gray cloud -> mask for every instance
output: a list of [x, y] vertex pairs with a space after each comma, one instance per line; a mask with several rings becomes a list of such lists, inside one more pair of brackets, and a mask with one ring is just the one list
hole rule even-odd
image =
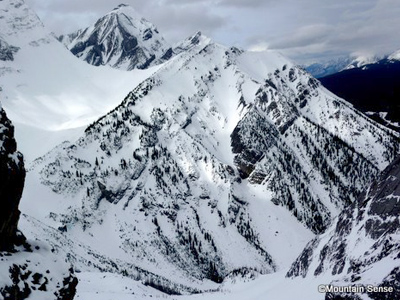
[[217, 3], [218, 5], [234, 7], [248, 7], [257, 8], [263, 6], [264, 6], [275, 3], [276, 2], [280, 0], [219, 0], [221, 1], [217, 1]]
[[95, 4], [87, 0], [26, 0], [37, 12], [47, 26], [57, 33], [65, 33], [88, 26], [100, 17], [118, 5], [121, 1], [132, 6], [143, 16], [156, 25], [168, 41], [176, 42], [200, 30], [218, 42], [229, 46], [233, 45], [245, 48], [266, 48], [275, 49], [297, 61], [308, 60], [314, 57], [322, 57], [352, 54], [382, 54], [400, 49], [400, 41], [395, 34], [400, 25], [400, 0], [301, 0], [153, 0], [97, 0]]

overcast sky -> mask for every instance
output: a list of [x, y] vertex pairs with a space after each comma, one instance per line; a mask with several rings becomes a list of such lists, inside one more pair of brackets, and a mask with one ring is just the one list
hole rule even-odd
[[386, 54], [400, 49], [400, 0], [95, 0], [25, 0], [34, 9], [47, 27], [58, 34], [71, 32], [77, 29], [87, 27], [122, 2], [131, 5], [145, 18], [156, 25], [165, 38], [172, 43], [188, 37], [199, 30], [221, 44], [255, 50], [275, 49], [301, 64], [320, 59], [346, 55], [365, 56]]

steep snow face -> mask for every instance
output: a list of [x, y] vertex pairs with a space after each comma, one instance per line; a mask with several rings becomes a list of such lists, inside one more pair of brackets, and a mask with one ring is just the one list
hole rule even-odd
[[[397, 158], [382, 174], [379, 180], [373, 184], [360, 198], [341, 213], [329, 231], [310, 242], [288, 272], [288, 276], [293, 277], [299, 276], [306, 277], [327, 275], [332, 275], [332, 285], [339, 286], [354, 285], [367, 287], [367, 285], [391, 288], [391, 293], [365, 291], [366, 299], [399, 299], [400, 293], [399, 289], [400, 269], [398, 261], [400, 254], [399, 226], [400, 176], [400, 158]], [[346, 299], [359, 299], [357, 293], [346, 295]]]
[[[398, 152], [396, 136], [358, 113], [350, 105], [326, 91], [318, 82], [283, 57], [273, 52], [249, 53], [216, 44], [198, 34], [194, 46], [174, 57], [132, 91], [119, 106], [87, 128], [83, 136], [74, 142], [62, 144], [34, 163], [28, 175], [28, 189], [24, 197], [24, 210], [42, 222], [41, 226], [33, 219], [26, 219], [33, 234], [44, 236], [62, 251], [67, 251], [77, 267], [84, 269], [96, 268], [127, 274], [135, 278], [147, 279], [153, 284], [181, 292], [214, 287], [210, 281], [218, 282], [235, 270], [246, 268], [254, 272], [269, 273], [287, 267], [314, 232], [322, 232], [342, 207], [351, 201]], [[51, 212], [43, 212], [29, 205], [29, 198], [42, 195], [41, 200]], [[59, 234], [45, 227], [59, 228]]]
[[21, 1], [0, 0], [0, 24], [1, 28], [0, 47], [0, 93], [4, 107], [16, 128], [16, 137], [19, 142], [19, 147], [25, 155], [25, 159], [30, 162], [66, 139], [78, 137], [75, 129], [89, 124], [115, 107], [131, 89], [155, 71], [155, 69], [131, 72], [116, 70], [109, 67], [96, 68], [81, 61], [74, 56], [45, 29], [35, 13]]
[[85, 29], [71, 35], [59, 38], [64, 42], [74, 55], [91, 64], [96, 66], [103, 65], [108, 65], [118, 69], [131, 70], [135, 68], [144, 69], [168, 58], [167, 50], [171, 51], [169, 46], [153, 24], [141, 17], [137, 13], [132, 7], [122, 4], [100, 19], [93, 25]]

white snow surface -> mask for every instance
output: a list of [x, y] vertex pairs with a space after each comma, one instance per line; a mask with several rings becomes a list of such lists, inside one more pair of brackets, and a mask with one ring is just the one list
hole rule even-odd
[[399, 49], [388, 56], [388, 59], [394, 61], [400, 61], [400, 49]]
[[325, 293], [318, 293], [318, 286], [329, 281], [329, 279], [320, 278], [294, 279], [286, 279], [283, 272], [259, 276], [258, 278], [251, 280], [243, 280], [239, 278], [233, 283], [228, 283], [224, 284], [216, 291], [203, 293], [196, 295], [167, 295], [148, 287], [144, 286], [137, 282], [112, 273], [88, 273], [84, 272], [77, 274], [79, 282], [76, 298], [78, 300], [94, 299], [99, 300], [112, 300], [116, 299], [121, 300], [156, 299], [177, 300], [196, 300], [200, 299], [215, 300], [258, 300], [262, 299], [283, 300], [289, 300], [298, 299], [301, 294], [301, 299], [314, 300], [321, 300], [325, 299]]

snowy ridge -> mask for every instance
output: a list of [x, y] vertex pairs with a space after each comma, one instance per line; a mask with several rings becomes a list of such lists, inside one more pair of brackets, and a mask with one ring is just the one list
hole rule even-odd
[[[384, 168], [398, 151], [398, 139], [392, 132], [377, 125], [353, 109], [350, 105], [326, 91], [316, 80], [281, 56], [272, 52], [248, 53], [216, 44], [204, 37], [198, 35], [198, 43], [170, 60], [129, 94], [119, 106], [87, 128], [84, 135], [75, 142], [62, 144], [34, 163], [29, 173], [32, 189], [39, 186], [51, 213], [37, 216], [45, 224], [64, 231], [72, 240], [78, 237], [83, 245], [96, 245], [110, 260], [121, 259], [165, 278], [185, 278], [187, 287], [197, 281], [220, 282], [233, 271], [245, 268], [260, 273], [270, 273], [287, 267], [314, 232], [322, 232], [343, 206], [353, 201], [366, 184], [372, 180], [380, 168]], [[28, 211], [37, 214], [32, 206]]]
[[355, 58], [354, 58], [350, 64], [345, 68], [342, 70], [347, 70], [355, 68], [361, 68], [368, 65], [377, 63], [381, 60], [385, 58], [381, 56], [359, 56]]
[[102, 65], [108, 65], [118, 69], [131, 70], [135, 68], [143, 69], [161, 62], [165, 59], [164, 55], [170, 47], [160, 34], [155, 26], [140, 16], [132, 7], [122, 4], [101, 18], [93, 25], [83, 30], [79, 31], [64, 38], [60, 38], [67, 46], [73, 54], [90, 64], [97, 66]]

